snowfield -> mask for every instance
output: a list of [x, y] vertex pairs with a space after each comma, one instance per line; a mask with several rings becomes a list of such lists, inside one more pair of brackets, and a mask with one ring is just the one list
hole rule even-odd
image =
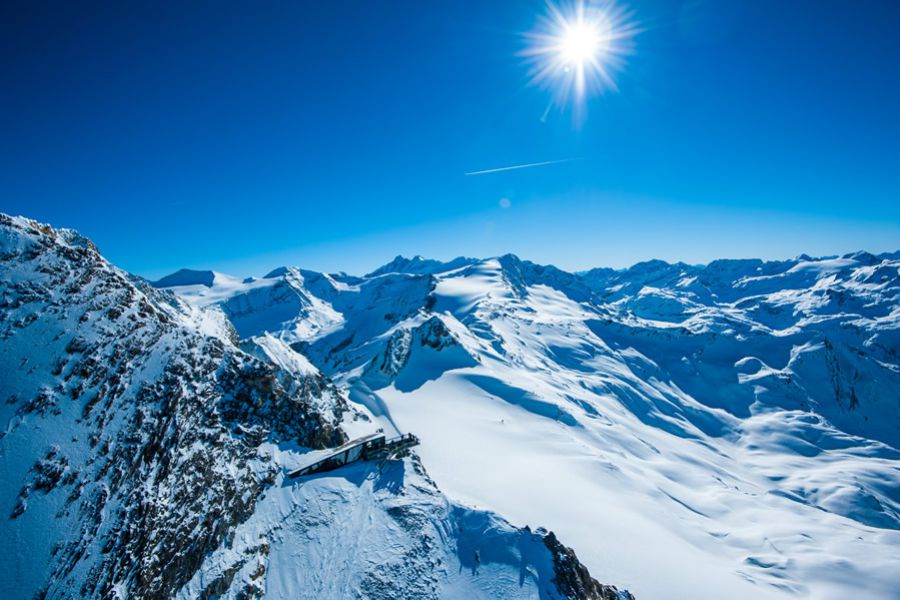
[[596, 578], [630, 590], [641, 600], [676, 598], [837, 598], [894, 599], [900, 584], [900, 256], [858, 253], [841, 257], [778, 261], [724, 260], [701, 266], [649, 261], [625, 270], [600, 269], [574, 274], [507, 256], [485, 260], [460, 258], [450, 262], [400, 258], [366, 276], [326, 275], [286, 268], [244, 283], [218, 275], [206, 284], [166, 286], [199, 309], [225, 312], [243, 338], [278, 339], [336, 382], [359, 412], [389, 432], [413, 432], [423, 440], [417, 452], [435, 483], [456, 503], [505, 515], [511, 522], [546, 526], [571, 545]]

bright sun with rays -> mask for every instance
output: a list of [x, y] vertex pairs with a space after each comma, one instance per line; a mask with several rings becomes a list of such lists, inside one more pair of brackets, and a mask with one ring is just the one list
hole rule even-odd
[[528, 35], [529, 46], [523, 53], [530, 63], [533, 82], [550, 90], [553, 94], [555, 102], [561, 106], [571, 106], [578, 121], [583, 116], [585, 101], [590, 95], [616, 89], [614, 75], [624, 66], [624, 57], [631, 52], [631, 41], [636, 31], [623, 10], [610, 2], [598, 2], [588, 3], [581, 0], [568, 5], [548, 4], [548, 14], [542, 18], [537, 29]]
[[560, 34], [559, 45], [560, 59], [578, 68], [583, 66], [587, 62], [593, 61], [604, 49], [608, 44], [607, 40], [608, 32], [602, 31], [596, 23], [582, 22], [569, 23]]

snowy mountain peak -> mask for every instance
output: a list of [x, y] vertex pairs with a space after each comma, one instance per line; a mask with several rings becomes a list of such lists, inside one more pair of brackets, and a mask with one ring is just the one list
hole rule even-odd
[[435, 274], [452, 270], [477, 262], [476, 260], [463, 257], [458, 257], [450, 261], [444, 262], [432, 259], [426, 259], [419, 255], [409, 258], [398, 255], [390, 262], [367, 274], [366, 277], [373, 277], [393, 273], [420, 274]]
[[265, 279], [271, 279], [280, 278], [288, 276], [300, 277], [300, 269], [294, 267], [282, 266], [274, 269], [269, 272], [262, 277]]

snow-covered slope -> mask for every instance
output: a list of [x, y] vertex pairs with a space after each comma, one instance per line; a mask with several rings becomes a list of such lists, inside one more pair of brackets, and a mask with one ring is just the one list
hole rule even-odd
[[[318, 449], [344, 442], [347, 433], [372, 433], [378, 425], [350, 406], [328, 378], [280, 338], [269, 335], [240, 338], [219, 304], [201, 309], [117, 269], [104, 260], [90, 242], [73, 231], [56, 230], [29, 220], [0, 215], [0, 470], [0, 557], [0, 588], [6, 598], [545, 598], [631, 598], [628, 594], [595, 582], [566, 546], [544, 530], [517, 529], [492, 512], [456, 505], [443, 496], [414, 455], [381, 463], [362, 463], [306, 479], [287, 479], [285, 474]], [[253, 294], [256, 282], [184, 273], [168, 282], [183, 284], [188, 297], [209, 299], [196, 288], [223, 294], [217, 302], [228, 304], [227, 290]], [[288, 320], [291, 335], [310, 335], [299, 315]], [[293, 305], [327, 314], [321, 299]]]
[[[624, 270], [599, 269], [576, 274], [506, 256], [487, 260], [458, 259], [449, 263], [400, 257], [363, 278], [279, 269], [264, 287], [273, 298], [279, 285], [290, 285], [307, 299], [299, 313], [240, 313], [245, 336], [271, 335], [291, 345], [348, 392], [353, 405], [386, 428], [414, 432], [423, 440], [419, 454], [438, 486], [456, 501], [501, 513], [518, 523], [544, 523], [570, 542], [593, 574], [631, 589], [640, 598], [897, 598], [900, 576], [900, 256], [858, 253], [841, 257], [779, 261], [721, 260], [702, 267], [653, 261]], [[199, 305], [249, 306], [262, 288], [256, 281], [192, 300]], [[297, 319], [318, 325], [303, 328]]]

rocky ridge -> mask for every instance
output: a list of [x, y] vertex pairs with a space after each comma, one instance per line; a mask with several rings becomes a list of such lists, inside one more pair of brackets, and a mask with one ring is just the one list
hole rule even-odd
[[[241, 339], [221, 309], [196, 307], [108, 264], [89, 241], [76, 233], [0, 214], [0, 361], [5, 429], [0, 434], [0, 464], [4, 475], [2, 541], [5, 560], [1, 586], [19, 597], [77, 598], [445, 597], [465, 588], [495, 597], [573, 597], [555, 583], [566, 577], [538, 535], [513, 527], [495, 515], [455, 506], [444, 498], [414, 456], [376, 465], [359, 465], [340, 477], [320, 477], [304, 485], [285, 480], [285, 472], [311, 452], [346, 441], [345, 427], [365, 426], [366, 421], [329, 379], [283, 342], [265, 337]], [[480, 570], [490, 576], [460, 575], [469, 551], [482, 553]], [[316, 570], [346, 552], [350, 572]], [[377, 563], [351, 559], [367, 552], [387, 559]], [[363, 514], [381, 515], [374, 525], [354, 520]], [[305, 554], [310, 562], [294, 561], [297, 553]]]

